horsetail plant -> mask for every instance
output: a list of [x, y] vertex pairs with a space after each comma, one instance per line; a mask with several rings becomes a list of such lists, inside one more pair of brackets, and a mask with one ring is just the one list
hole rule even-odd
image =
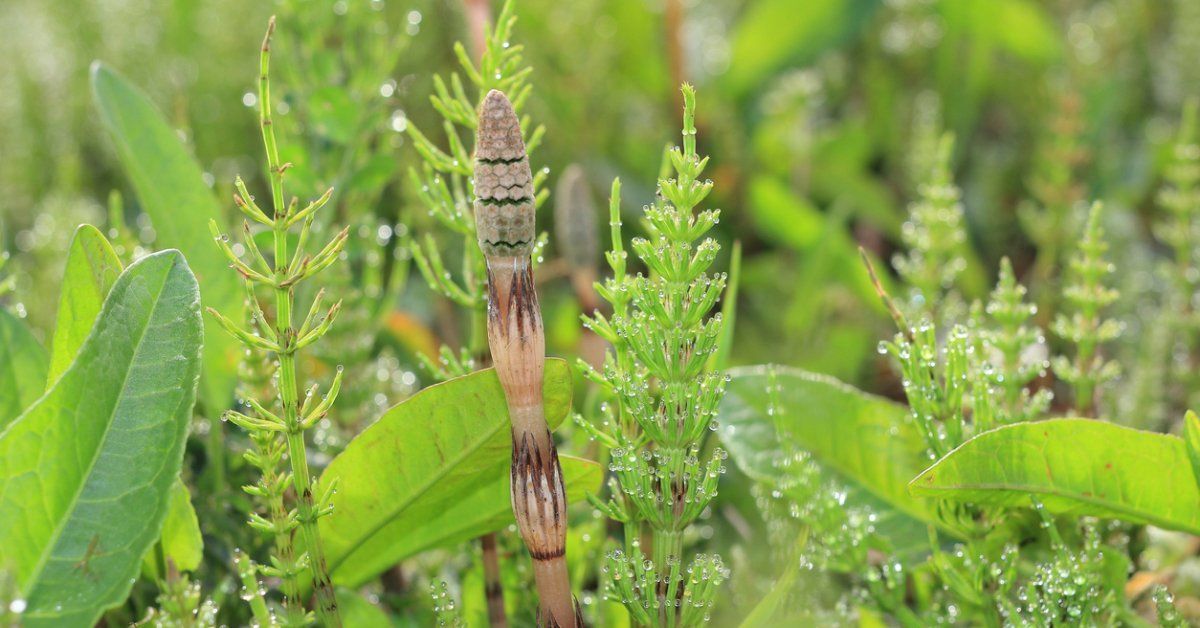
[[[658, 180], [658, 199], [644, 209], [648, 238], [635, 238], [630, 246], [651, 274], [628, 276], [619, 209], [619, 184], [614, 182], [610, 211], [613, 246], [606, 256], [614, 275], [596, 289], [613, 307], [611, 320], [599, 313], [584, 317], [585, 324], [614, 346], [600, 370], [581, 363], [579, 367], [616, 397], [615, 409], [609, 404], [603, 424], [587, 428], [593, 435], [611, 448], [611, 499], [595, 504], [610, 518], [624, 525], [624, 547], [609, 554], [604, 565], [607, 597], [622, 602], [637, 626], [692, 626], [709, 619], [717, 588], [729, 575], [718, 555], [697, 555], [686, 567], [683, 562], [684, 534], [715, 496], [726, 453], [717, 447], [706, 464], [698, 460], [724, 391], [725, 377], [709, 368], [709, 356], [715, 351], [722, 324], [721, 314], [708, 315], [724, 291], [726, 275], [709, 273], [720, 247], [707, 233], [719, 222], [719, 210], [695, 211], [712, 189], [712, 181], [699, 179], [709, 159], [696, 153], [695, 90], [686, 83], [683, 87], [683, 148], [675, 147], [668, 154], [673, 177]], [[642, 547], [643, 526], [650, 532], [649, 557]]]
[[[476, 217], [471, 207], [474, 189], [472, 148], [467, 143], [480, 126], [479, 111], [485, 96], [495, 88], [514, 95], [513, 107], [518, 113], [532, 88], [527, 82], [531, 69], [524, 66], [522, 47], [508, 42], [516, 21], [510, 2], [506, 2], [493, 27], [484, 27], [478, 64], [474, 63], [460, 41], [453, 49], [468, 83], [456, 72], [449, 75], [449, 88], [444, 78], [434, 75], [435, 93], [429, 100], [441, 115], [448, 146], [444, 151], [411, 123], [406, 129], [423, 161], [421, 169], [409, 169], [409, 177], [425, 210], [455, 238], [461, 238], [463, 246], [458, 280], [448, 270], [438, 242], [430, 231], [408, 247], [429, 288], [462, 309], [468, 316], [468, 338], [456, 351], [445, 343], [440, 347], [438, 362], [420, 354], [421, 361], [435, 378], [442, 381], [471, 372], [479, 361], [486, 361], [486, 272], [484, 256], [477, 243]], [[507, 625], [494, 532], [480, 537], [490, 624], [495, 628]], [[547, 174], [542, 170], [531, 178], [535, 208], [546, 200], [546, 192], [536, 192]], [[527, 154], [538, 144], [545, 129], [536, 126], [525, 143]], [[467, 85], [474, 88], [473, 100], [467, 96]], [[520, 128], [531, 127], [527, 117]]]
[[1120, 375], [1120, 366], [1117, 362], [1105, 360], [1100, 352], [1102, 345], [1116, 339], [1123, 329], [1119, 321], [1103, 318], [1103, 310], [1117, 299], [1119, 292], [1106, 286], [1104, 282], [1107, 276], [1113, 272], [1113, 265], [1103, 257], [1108, 248], [1100, 221], [1102, 205], [1097, 201], [1091, 206], [1082, 238], [1069, 263], [1069, 282], [1063, 292], [1066, 303], [1065, 310], [1056, 317], [1052, 328], [1054, 333], [1074, 346], [1074, 359], [1058, 355], [1053, 362], [1053, 369], [1057, 376], [1070, 384], [1074, 393], [1074, 410], [1079, 416], [1096, 417], [1095, 399], [1098, 387]]
[[1055, 273], [1066, 256], [1073, 232], [1077, 227], [1075, 220], [1076, 207], [1085, 199], [1085, 187], [1080, 183], [1082, 169], [1090, 158], [1083, 140], [1084, 129], [1083, 103], [1077, 92], [1068, 85], [1056, 88], [1057, 109], [1048, 126], [1038, 148], [1028, 186], [1033, 202], [1020, 206], [1017, 217], [1023, 229], [1037, 249], [1031, 280], [1041, 311], [1043, 325], [1056, 313], [1058, 302]]
[[[488, 31], [484, 50], [478, 66], [472, 62], [462, 44], [457, 42], [454, 49], [466, 78], [475, 89], [475, 100], [468, 98], [464, 81], [457, 72], [449, 76], [450, 87], [441, 76], [434, 76], [435, 93], [429, 100], [443, 118], [443, 128], [448, 144], [447, 151], [440, 148], [414, 125], [408, 125], [407, 131], [423, 161], [421, 169], [410, 169], [409, 176], [422, 204], [433, 218], [454, 236], [462, 239], [463, 249], [459, 280], [452, 276], [441, 254], [441, 248], [430, 231], [409, 246], [421, 274], [431, 289], [472, 314], [469, 342], [459, 356], [445, 346], [441, 351], [442, 365], [425, 364], [440, 380], [467, 373], [472, 369], [474, 360], [482, 354], [485, 342], [486, 283], [483, 257], [476, 243], [476, 223], [470, 204], [473, 197], [473, 157], [462, 133], [474, 133], [479, 127], [478, 107], [493, 88], [513, 95], [513, 109], [519, 112], [532, 87], [526, 81], [532, 69], [523, 66], [522, 47], [508, 42], [516, 19], [508, 1], [498, 17], [495, 28]], [[540, 141], [545, 128], [538, 126], [529, 136], [525, 146], [530, 153]], [[543, 171], [533, 177], [532, 184], [536, 192], [546, 175]], [[540, 206], [547, 196], [545, 192], [534, 193], [535, 205]], [[530, 127], [526, 118], [521, 127]]]
[[565, 555], [567, 517], [565, 486], [555, 444], [545, 419], [542, 390], [545, 354], [542, 316], [533, 279], [531, 255], [536, 238], [533, 178], [521, 133], [521, 126], [512, 105], [501, 91], [489, 91], [480, 109], [474, 173], [476, 233], [487, 267], [488, 302], [487, 331], [492, 359], [505, 393], [512, 424], [512, 458], [510, 488], [513, 509], [520, 533], [532, 557], [539, 596], [539, 624], [545, 626], [578, 626], [583, 624], [571, 592]]
[[1200, 145], [1197, 138], [1197, 115], [1200, 101], [1193, 99], [1185, 104], [1176, 141], [1172, 148], [1170, 161], [1165, 171], [1166, 186], [1158, 193], [1158, 203], [1165, 212], [1164, 219], [1155, 225], [1155, 233], [1160, 240], [1170, 246], [1174, 265], [1172, 276], [1178, 293], [1185, 297], [1184, 306], [1191, 306], [1190, 299], [1200, 279], [1194, 271], [1196, 263], [1196, 240], [1200, 217]]
[[[249, 263], [242, 260], [213, 222], [210, 226], [218, 245], [244, 279], [257, 332], [243, 328], [211, 308], [207, 309], [223, 327], [249, 349], [272, 354], [278, 359], [275, 401], [262, 402], [249, 396], [246, 401], [253, 415], [229, 409], [223, 416], [249, 432], [257, 447], [250, 460], [265, 472], [259, 484], [244, 490], [269, 502], [268, 517], [253, 516], [249, 525], [274, 537], [276, 551], [270, 567], [262, 567], [263, 574], [279, 578], [283, 582], [285, 624], [302, 625], [309, 621], [299, 597], [299, 575], [309, 571], [316, 600], [316, 618], [325, 626], [340, 626], [341, 622], [317, 526], [318, 519], [331, 511], [330, 500], [337, 487], [331, 484], [318, 496], [313, 495], [315, 484], [308, 465], [305, 431], [328, 414], [341, 386], [342, 370], [339, 366], [327, 393], [317, 401], [315, 383], [300, 401], [296, 364], [296, 353], [320, 339], [330, 329], [339, 309], [340, 301], [319, 317], [324, 294], [318, 292], [306, 316], [297, 328], [293, 315], [296, 286], [335, 263], [346, 243], [348, 232], [343, 230], [314, 255], [305, 252], [316, 212], [331, 198], [332, 189], [300, 209], [295, 198], [285, 203], [283, 179], [289, 164], [281, 162], [272, 121], [269, 79], [270, 42], [275, 23], [272, 17], [262, 44], [258, 93], [260, 127], [267, 156], [272, 202], [270, 215], [256, 204], [239, 177], [236, 182], [235, 206], [249, 219], [243, 222], [244, 246], [252, 258]], [[274, 254], [269, 262], [256, 245], [249, 220], [271, 229]], [[255, 293], [255, 285], [269, 289], [274, 295], [274, 320], [268, 320]], [[291, 474], [266, 475], [285, 454], [280, 442], [285, 444]], [[296, 497], [295, 509], [285, 509], [281, 499], [289, 478]], [[299, 224], [295, 250], [290, 250], [289, 233]], [[292, 551], [293, 534], [298, 529], [302, 551]], [[267, 408], [276, 405], [282, 412]]]
[[893, 339], [880, 341], [877, 348], [880, 355], [892, 355], [899, 364], [904, 391], [910, 405], [910, 414], [926, 445], [930, 460], [938, 459], [966, 440], [968, 432], [964, 402], [969, 399], [972, 379], [969, 375], [971, 364], [969, 357], [975, 343], [967, 327], [960, 324], [954, 325], [945, 339], [944, 348], [939, 348], [937, 326], [926, 316], [911, 326], [907, 318], [883, 287], [865, 250], [860, 247], [860, 255], [875, 290], [896, 324], [898, 330]]
[[[566, 263], [566, 271], [577, 301], [584, 314], [589, 314], [600, 308], [599, 297], [594, 286], [599, 276], [599, 238], [596, 207], [589, 188], [583, 168], [577, 164], [570, 164], [561, 174], [555, 190], [554, 215], [556, 240], [555, 245]], [[584, 329], [578, 352], [592, 366], [602, 366], [607, 346], [592, 330]]]

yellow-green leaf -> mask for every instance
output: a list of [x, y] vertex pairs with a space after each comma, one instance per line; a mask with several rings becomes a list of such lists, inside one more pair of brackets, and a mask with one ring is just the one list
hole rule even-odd
[[1200, 491], [1193, 476], [1185, 442], [1178, 437], [1143, 431], [1091, 419], [1059, 419], [1010, 425], [980, 434], [949, 453], [915, 478], [909, 486], [914, 494], [985, 504], [1024, 506], [1035, 496], [1052, 512], [1113, 518], [1200, 534]]
[[1195, 412], [1189, 410], [1185, 416], [1184, 436], [1192, 471], [1198, 485], [1200, 485], [1200, 419]]
[[[332, 514], [320, 520], [320, 533], [334, 581], [345, 586], [357, 586], [408, 556], [433, 547], [464, 540], [501, 528], [512, 520], [508, 489], [508, 467], [511, 457], [510, 425], [504, 394], [494, 370], [488, 369], [426, 388], [393, 408], [349, 443], [321, 476], [322, 487], [337, 479], [339, 483]], [[569, 368], [562, 360], [547, 360], [544, 389], [546, 418], [553, 429], [570, 411], [572, 391]], [[598, 491], [602, 474], [597, 464], [563, 456], [562, 463], [570, 498], [580, 499], [585, 491]]]
[[[162, 545], [164, 558], [173, 562], [176, 568], [183, 571], [194, 571], [200, 566], [203, 555], [203, 540], [197, 516], [191, 502], [190, 491], [182, 479], [177, 478], [171, 489], [169, 505], [159, 541]], [[143, 572], [154, 578], [161, 578], [165, 576], [159, 573], [155, 552], [153, 549], [143, 560]]]

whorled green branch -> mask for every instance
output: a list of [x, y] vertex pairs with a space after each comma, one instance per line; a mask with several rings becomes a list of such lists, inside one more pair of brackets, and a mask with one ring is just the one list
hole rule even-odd
[[[281, 162], [273, 125], [269, 79], [270, 39], [275, 26], [272, 18], [262, 45], [259, 82], [260, 126], [266, 152], [272, 204], [269, 214], [257, 205], [240, 178], [236, 182], [235, 206], [245, 215], [242, 243], [250, 259], [246, 261], [232, 249], [228, 237], [211, 225], [216, 242], [237, 272], [245, 278], [255, 330], [243, 327], [214, 310], [208, 309], [222, 327], [251, 350], [272, 354], [278, 359], [275, 400], [246, 399], [251, 413], [229, 410], [224, 417], [250, 432], [262, 457], [260, 468], [272, 468], [283, 452], [272, 441], [277, 438], [286, 444], [291, 484], [296, 496], [295, 512], [286, 510], [277, 499], [282, 493], [282, 480], [288, 475], [279, 475], [249, 489], [251, 493], [265, 492], [271, 506], [267, 518], [252, 519], [253, 526], [275, 536], [278, 553], [272, 557], [273, 567], [263, 568], [263, 573], [283, 579], [288, 623], [306, 623], [295, 577], [304, 572], [311, 573], [318, 620], [325, 626], [342, 625], [316, 522], [331, 509], [330, 500], [337, 487], [329, 485], [321, 495], [314, 495], [315, 481], [309, 469], [304, 432], [327, 414], [341, 389], [342, 370], [340, 366], [327, 392], [318, 398], [315, 383], [301, 400], [296, 366], [296, 353], [320, 339], [331, 328], [341, 304], [335, 303], [321, 316], [323, 293], [319, 291], [306, 316], [298, 325], [294, 314], [296, 286], [337, 261], [347, 241], [348, 231], [344, 229], [315, 253], [306, 251], [315, 214], [331, 198], [332, 190], [303, 207], [285, 200], [283, 182], [289, 164]], [[269, 259], [256, 245], [250, 220], [270, 230], [274, 246]], [[273, 294], [274, 320], [267, 319], [254, 288], [265, 288]], [[287, 555], [291, 536], [298, 529], [304, 552]], [[290, 251], [289, 233], [299, 225], [295, 249]]]

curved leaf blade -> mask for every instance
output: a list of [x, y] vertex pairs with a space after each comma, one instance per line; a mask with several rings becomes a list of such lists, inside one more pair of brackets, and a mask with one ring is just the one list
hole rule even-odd
[[[907, 481], [927, 465], [924, 443], [907, 418], [908, 410], [900, 404], [858, 390], [835, 379], [793, 368], [772, 366], [753, 366], [730, 369], [731, 379], [719, 412], [719, 432], [739, 468], [758, 481], [771, 481], [780, 473], [774, 463], [783, 455], [782, 442], [808, 452], [848, 490], [847, 502], [869, 506], [878, 517], [876, 530], [891, 540], [899, 552], [928, 550], [927, 524], [942, 525], [932, 504], [907, 492]], [[954, 530], [946, 529], [951, 536], [958, 536]]]
[[[505, 468], [472, 486], [473, 491], [455, 497], [452, 504], [426, 518], [418, 514], [404, 513], [385, 529], [365, 541], [347, 557], [333, 577], [349, 586], [356, 586], [369, 580], [399, 561], [437, 547], [453, 546], [505, 528], [514, 522], [509, 495], [509, 474]], [[584, 500], [588, 493], [599, 493], [604, 476], [603, 469], [597, 462], [566, 455], [560, 455], [569, 504]], [[415, 513], [425, 513], [427, 508], [424, 500], [409, 507]]]
[[[202, 170], [148, 96], [112, 70], [97, 62], [91, 68], [91, 84], [94, 101], [142, 207], [150, 217], [157, 235], [156, 242], [160, 247], [177, 247], [186, 257], [200, 285], [204, 305], [212, 307], [234, 320], [242, 320], [244, 313], [244, 292], [235, 273], [229, 271], [227, 260], [213, 243], [209, 229], [209, 220], [226, 225], [221, 207], [212, 191], [204, 184]], [[231, 336], [223, 331], [212, 317], [205, 317], [204, 378], [200, 389], [209, 412], [219, 412], [229, 405], [236, 382], [239, 346]]]
[[46, 387], [52, 386], [73, 361], [91, 330], [109, 291], [123, 270], [123, 266], [109, 242], [95, 226], [84, 224], [77, 228], [69, 248], [59, 300]]
[[997, 505], [1029, 505], [1029, 495], [1035, 495], [1052, 512], [1114, 518], [1200, 534], [1200, 491], [1193, 477], [1185, 442], [1178, 437], [1143, 431], [1090, 419], [1055, 419], [1005, 426], [974, 437], [945, 456], [915, 478], [910, 485], [915, 494]]
[[48, 358], [46, 352], [21, 319], [0, 308], [0, 432], [44, 393]]
[[11, 568], [27, 605], [23, 625], [92, 625], [105, 609], [121, 602], [127, 595], [146, 551], [160, 534], [172, 485], [178, 476], [200, 369], [201, 327], [198, 286], [180, 252], [166, 251], [146, 257], [129, 267], [112, 288], [95, 326], [73, 364], [47, 393], [0, 434], [0, 563]]
[[[460, 538], [462, 534], [477, 534], [501, 528], [507, 521], [496, 517], [496, 511], [509, 512], [507, 481], [511, 455], [510, 426], [503, 390], [493, 369], [488, 369], [429, 387], [397, 405], [351, 441], [320, 477], [322, 486], [339, 481], [332, 514], [320, 520], [320, 531], [332, 577], [340, 585], [355, 586], [418, 551]], [[546, 361], [544, 392], [546, 417], [552, 428], [560, 424], [571, 408], [572, 392], [569, 367], [560, 359]], [[564, 475], [570, 476], [564, 456]]]

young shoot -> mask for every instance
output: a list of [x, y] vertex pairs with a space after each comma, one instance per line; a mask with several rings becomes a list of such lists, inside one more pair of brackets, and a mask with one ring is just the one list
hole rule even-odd
[[1001, 402], [996, 414], [1000, 424], [1031, 420], [1043, 414], [1049, 407], [1053, 394], [1045, 389], [1031, 393], [1028, 387], [1035, 379], [1045, 374], [1049, 364], [1046, 355], [1045, 339], [1040, 329], [1030, 323], [1038, 308], [1025, 300], [1026, 288], [1017, 281], [1010, 260], [1005, 256], [1001, 261], [998, 282], [986, 307], [989, 328], [984, 335], [986, 346], [989, 351], [987, 367], [992, 385], [1000, 391]]
[[539, 626], [568, 628], [582, 625], [579, 609], [572, 596], [566, 561], [566, 489], [556, 447], [545, 417], [542, 392], [545, 356], [544, 328], [532, 271], [531, 255], [536, 238], [533, 178], [515, 110], [502, 92], [494, 90], [487, 94], [480, 111], [474, 173], [476, 234], [487, 265], [488, 293], [487, 333], [493, 362], [504, 390], [512, 425], [511, 501], [517, 525], [534, 562], [534, 573], [539, 595]]

